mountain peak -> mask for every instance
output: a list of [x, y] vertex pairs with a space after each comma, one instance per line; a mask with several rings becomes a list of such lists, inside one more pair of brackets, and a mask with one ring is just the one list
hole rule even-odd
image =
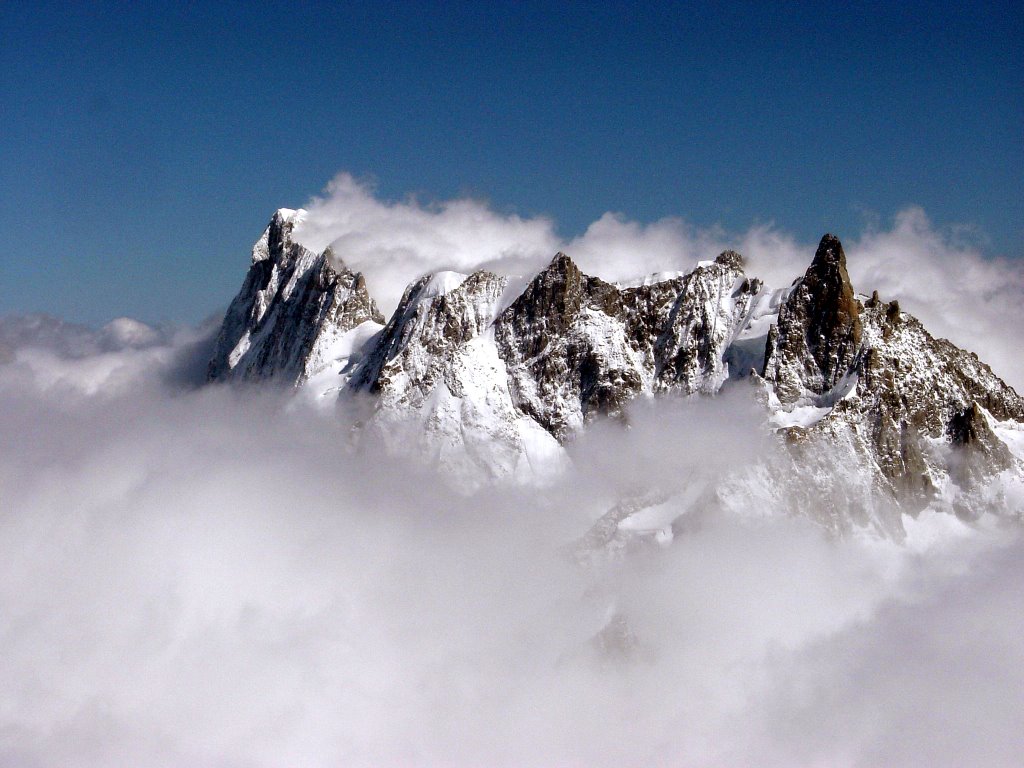
[[845, 254], [838, 237], [827, 233], [822, 239], [810, 265], [801, 279], [797, 281], [779, 316], [778, 324], [769, 336], [764, 373], [775, 385], [778, 396], [783, 403], [793, 403], [805, 393], [821, 397], [837, 386], [851, 368], [860, 348], [862, 330], [860, 302], [856, 299], [846, 266]]
[[742, 270], [745, 262], [744, 257], [739, 253], [733, 250], [725, 250], [716, 257], [714, 261], [718, 264], [738, 270]]
[[[331, 246], [327, 246], [318, 258], [323, 264], [323, 268], [333, 274], [340, 275], [349, 275], [351, 271], [340, 256], [334, 250]], [[362, 280], [361, 273], [355, 276]]]
[[548, 265], [540, 274], [551, 273], [560, 275], [581, 274], [581, 271], [574, 261], [565, 253], [559, 250]]
[[275, 210], [261, 237], [254, 245], [252, 251], [252, 264], [262, 261], [277, 261], [283, 256], [289, 254], [297, 244], [292, 240], [292, 234], [294, 227], [305, 213], [302, 209], [295, 210], [284, 208]]
[[823, 300], [836, 305], [834, 309], [847, 316], [852, 317], [859, 314], [859, 306], [855, 300], [853, 288], [847, 269], [846, 256], [839, 238], [828, 232], [822, 237], [813, 259], [804, 277], [804, 282], [813, 293]]
[[300, 218], [307, 212], [303, 209], [297, 209], [283, 208], [277, 208], [272, 217], [272, 220], [277, 220], [283, 222], [290, 222], [298, 218]]
[[[276, 212], [254, 252], [254, 261], [241, 291], [227, 312], [210, 371], [210, 379], [263, 379], [339, 392], [367, 391], [376, 396], [374, 423], [387, 435], [407, 417], [423, 427], [416, 442], [439, 462], [475, 477], [516, 477], [559, 465], [563, 444], [595, 417], [628, 418], [626, 403], [648, 394], [716, 394], [729, 381], [760, 370], [773, 424], [794, 440], [786, 445], [833, 445], [854, 451], [844, 459], [867, 483], [864, 495], [853, 494], [846, 514], [893, 532], [900, 529], [871, 499], [876, 491], [927, 504], [947, 478], [968, 496], [1017, 463], [1001, 439], [1002, 419], [1024, 420], [1024, 401], [972, 355], [931, 337], [915, 319], [874, 295], [862, 304], [854, 295], [840, 239], [826, 233], [805, 273], [788, 289], [772, 291], [744, 275], [741, 254], [727, 250], [687, 274], [620, 287], [584, 273], [565, 252], [558, 252], [513, 300], [507, 279], [491, 273], [435, 272], [412, 283], [386, 327], [360, 275], [347, 271], [329, 247], [317, 256], [290, 237], [301, 211]], [[799, 475], [806, 484], [835, 481], [827, 456], [793, 447], [792, 461], [810, 468]], [[930, 449], [943, 440], [950, 452]]]
[[812, 261], [804, 276], [804, 282], [815, 297], [836, 305], [837, 310], [851, 316], [859, 313], [859, 308], [855, 307], [856, 302], [851, 281], [847, 269], [845, 253], [839, 238], [829, 233], [823, 236]]
[[342, 335], [369, 321], [380, 323], [383, 319], [368, 292], [362, 275], [352, 273], [334, 254], [330, 247], [318, 255], [293, 240], [292, 233], [305, 211], [282, 208], [276, 211], [252, 251], [252, 263], [241, 289], [228, 308], [208, 370], [208, 380], [239, 379], [272, 379], [292, 385], [301, 383], [322, 368], [325, 349]]
[[831, 233], [827, 233], [821, 238], [812, 262], [812, 266], [819, 263], [834, 263], [841, 264], [845, 269], [846, 261], [846, 257], [841, 242], [837, 236]]

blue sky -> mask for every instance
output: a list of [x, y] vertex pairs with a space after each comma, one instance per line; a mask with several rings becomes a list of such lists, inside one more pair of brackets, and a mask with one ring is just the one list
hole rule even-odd
[[940, 224], [968, 224], [986, 254], [1024, 257], [1024, 11], [1019, 3], [977, 4], [955, 10], [940, 4], [792, 4], [708, 6], [526, 3], [214, 4], [42, 4], [0, 3], [0, 94], [5, 106], [0, 149], [0, 313], [38, 311], [95, 323], [125, 314], [148, 320], [195, 321], [227, 304], [243, 278], [249, 248], [275, 207], [301, 205], [340, 170], [375, 179], [381, 197], [440, 199], [466, 194], [487, 199], [498, 211], [550, 215], [568, 238], [609, 209], [644, 222], [677, 215], [700, 227], [719, 224], [738, 231], [767, 220], [809, 242], [828, 229], [848, 237], [914, 203]]

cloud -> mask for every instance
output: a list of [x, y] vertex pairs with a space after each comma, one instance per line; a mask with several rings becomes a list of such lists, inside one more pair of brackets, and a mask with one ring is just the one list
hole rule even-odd
[[[753, 503], [739, 510], [699, 509], [687, 495], [665, 501], [664, 519], [685, 515], [670, 546], [648, 543], [578, 564], [568, 550], [615, 502], [656, 486], [693, 487], [763, 459], [774, 448], [754, 437], [757, 418], [739, 388], [710, 401], [639, 403], [629, 411], [629, 425], [601, 423], [569, 447], [574, 466], [545, 489], [484, 488], [467, 496], [429, 468], [389, 455], [371, 439], [353, 445], [349, 425], [362, 414], [340, 410], [332, 419], [274, 391], [200, 387], [216, 327], [152, 328], [121, 319], [99, 331], [37, 317], [0, 320], [0, 766], [550, 765], [829, 766], [1016, 765], [1023, 761], [1018, 693], [1024, 683], [1024, 633], [1017, 605], [1024, 583], [1024, 544], [1019, 529], [926, 512], [903, 520], [908, 538], [901, 544], [856, 537], [829, 539], [814, 524]], [[609, 212], [570, 242], [561, 242], [549, 220], [500, 215], [478, 201], [385, 202], [343, 175], [310, 208], [299, 234], [313, 248], [335, 241], [339, 254], [394, 302], [401, 285], [428, 270], [486, 267], [527, 275], [563, 247], [589, 272], [614, 280], [687, 267], [730, 246], [748, 255], [749, 272], [782, 286], [806, 269], [815, 248], [768, 224], [736, 234], [671, 218], [646, 225]], [[891, 223], [844, 239], [856, 287], [898, 299], [936, 332], [976, 351], [1014, 384], [1024, 380], [1015, 337], [1024, 286], [1020, 264], [986, 258], [956, 230], [935, 227], [919, 209], [907, 209]]]
[[[1015, 604], [1024, 585], [1020, 532], [928, 514], [907, 521], [906, 545], [859, 538], [828, 539], [810, 522], [750, 509], [746, 515], [707, 514], [672, 543], [577, 565], [564, 550], [635, 480], [708, 472], [740, 464], [766, 449], [750, 446], [744, 413], [725, 420], [716, 401], [674, 402], [633, 413], [629, 430], [613, 423], [587, 433], [573, 448], [577, 466], [549, 488], [455, 493], [432, 471], [349, 440], [345, 417], [325, 418], [274, 392], [181, 386], [180, 362], [195, 337], [172, 333], [149, 350], [98, 351], [78, 356], [50, 351], [63, 370], [58, 386], [20, 346], [0, 370], [0, 765], [138, 766], [415, 765], [951, 765], [1020, 763], [1020, 717], [1013, 705], [1024, 667], [1024, 638]], [[624, 617], [636, 646], [628, 654], [603, 656], [593, 639], [615, 615]], [[86, 361], [102, 358], [126, 385], [97, 387]]]
[[558, 244], [551, 221], [543, 218], [526, 219], [494, 212], [485, 203], [463, 199], [424, 205], [411, 198], [401, 202], [383, 201], [374, 196], [372, 189], [343, 172], [330, 181], [325, 196], [315, 198], [306, 205], [307, 215], [295, 230], [295, 238], [318, 253], [329, 244], [349, 267], [366, 275], [369, 288], [386, 313], [393, 310], [407, 284], [428, 272], [444, 270], [470, 271], [485, 263], [497, 262], [541, 264], [556, 252]]
[[173, 384], [179, 387], [194, 387], [204, 381], [220, 319], [209, 318], [197, 327], [171, 327], [155, 328], [128, 318], [115, 319], [98, 330], [43, 315], [0, 317], [0, 363], [10, 363], [0, 370], [0, 383], [12, 386], [16, 383], [31, 392], [41, 390], [75, 398], [85, 395], [116, 396], [135, 390]]
[[[1021, 731], [1024, 721], [1016, 692], [1024, 686], [1020, 639], [1024, 623], [1005, 584], [1024, 582], [1024, 546], [1018, 538], [1013, 544], [993, 552], [955, 579], [933, 583], [912, 601], [883, 603], [868, 621], [858, 622], [807, 646], [799, 655], [776, 654], [765, 686], [749, 708], [767, 712], [736, 748], [741, 755], [757, 747], [760, 765], [939, 766], [985, 765], [1008, 766], [1019, 764], [1023, 752], [1013, 734]], [[935, 563], [920, 563], [920, 568], [934, 578]]]

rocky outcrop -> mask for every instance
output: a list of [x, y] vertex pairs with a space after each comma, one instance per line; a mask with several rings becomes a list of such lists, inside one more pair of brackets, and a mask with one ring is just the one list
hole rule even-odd
[[495, 322], [495, 337], [499, 353], [508, 366], [511, 391], [517, 406], [559, 440], [564, 440], [580, 429], [586, 420], [600, 413], [615, 415], [621, 412], [622, 405], [642, 390], [649, 375], [641, 353], [630, 341], [627, 331], [622, 293], [616, 286], [582, 273], [567, 255], [559, 253]]
[[988, 418], [975, 401], [968, 407], [953, 413], [948, 426], [952, 445], [959, 449], [958, 460], [953, 469], [953, 477], [958, 484], [968, 487], [981, 484], [990, 479], [992, 475], [1011, 468], [1014, 464], [1012, 453], [994, 432]]
[[495, 334], [502, 357], [508, 364], [512, 389], [517, 405], [561, 441], [573, 435], [589, 420], [599, 415], [622, 416], [624, 405], [638, 395], [672, 391], [685, 395], [716, 392], [728, 376], [727, 349], [749, 320], [761, 283], [744, 278], [739, 254], [729, 252], [685, 275], [625, 289], [582, 273], [566, 254], [559, 254], [495, 322]]
[[743, 273], [742, 256], [728, 250], [711, 263], [701, 265], [680, 280], [678, 293], [666, 322], [662, 325], [659, 318], [653, 318], [650, 328], [658, 333], [654, 349], [657, 391], [678, 391], [684, 394], [713, 394], [719, 390], [730, 374], [741, 375], [746, 371], [738, 370], [730, 371], [727, 352], [741, 331], [747, 326], [757, 299], [762, 290], [761, 281], [747, 279]]
[[834, 235], [826, 234], [821, 240], [813, 260], [805, 275], [797, 282], [780, 312], [777, 324], [769, 336], [763, 376], [772, 382], [781, 404], [789, 405], [808, 395], [824, 396], [833, 391], [852, 367], [860, 349], [862, 332], [861, 314], [862, 306], [855, 296], [846, 267], [846, 258], [841, 243]]
[[[826, 234], [807, 273], [796, 284], [768, 338], [763, 378], [780, 413], [819, 412], [814, 424], [785, 426], [790, 442], [806, 443], [809, 438], [824, 437], [827, 444], [846, 443], [873, 487], [910, 508], [926, 505], [953, 483], [959, 492], [969, 493], [1009, 466], [1009, 451], [996, 436], [985, 432], [981, 408], [997, 419], [1024, 420], [1024, 400], [973, 355], [942, 339], [934, 339], [916, 319], [901, 310], [897, 302], [883, 302], [876, 293], [864, 301], [853, 294], [841, 245], [835, 237]], [[970, 440], [963, 424], [988, 437]]]

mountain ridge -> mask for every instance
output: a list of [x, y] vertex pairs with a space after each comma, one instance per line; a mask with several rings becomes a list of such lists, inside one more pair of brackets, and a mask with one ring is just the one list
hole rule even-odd
[[711, 396], [738, 380], [750, 380], [767, 410], [767, 422], [782, 440], [798, 474], [816, 462], [811, 445], [841, 446], [864, 480], [864, 507], [824, 516], [892, 530], [893, 522], [877, 509], [875, 496], [917, 509], [936, 502], [969, 519], [989, 508], [986, 493], [1016, 494], [1024, 484], [1024, 464], [1000, 433], [1024, 420], [1024, 400], [974, 355], [934, 336], [896, 303], [854, 292], [840, 239], [826, 233], [805, 273], [786, 288], [773, 289], [745, 273], [743, 256], [730, 250], [688, 272], [624, 287], [586, 274], [561, 251], [513, 297], [508, 278], [490, 272], [430, 274], [412, 283], [386, 324], [360, 275], [351, 272], [331, 249], [316, 255], [292, 240], [291, 232], [302, 211], [278, 211], [254, 247], [250, 272], [226, 315], [208, 380], [280, 381], [332, 398], [369, 393], [377, 403], [369, 425], [398, 447], [410, 447], [469, 484], [506, 479], [522, 481], [554, 472], [565, 459], [564, 448], [596, 417], [628, 421], [627, 406], [638, 398]]

